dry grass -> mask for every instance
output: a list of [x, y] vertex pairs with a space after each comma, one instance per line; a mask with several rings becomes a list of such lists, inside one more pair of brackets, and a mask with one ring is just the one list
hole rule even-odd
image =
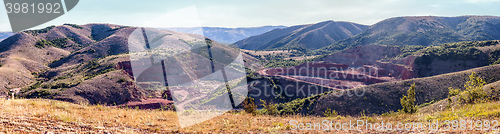
[[[237, 112], [227, 113], [196, 125], [184, 128], [179, 127], [176, 113], [171, 111], [149, 110], [141, 110], [121, 108], [115, 108], [98, 105], [79, 105], [55, 100], [33, 99], [20, 99], [11, 101], [1, 101], [0, 105], [1, 111], [0, 120], [9, 117], [17, 117], [24, 116], [32, 122], [59, 122], [71, 124], [89, 124], [88, 129], [97, 131], [84, 131], [88, 132], [136, 133], [198, 133], [202, 132], [215, 133], [246, 133], [250, 132], [265, 133], [283, 133], [287, 132], [298, 133], [330, 133], [333, 131], [313, 130], [315, 131], [301, 130], [290, 130], [295, 127], [288, 122], [291, 120], [296, 120], [300, 123], [320, 123], [325, 120], [341, 123], [348, 123], [349, 121], [364, 120], [375, 123], [385, 122], [395, 123], [421, 122], [425, 123], [429, 120], [436, 121], [436, 120], [453, 119], [477, 120], [481, 119], [498, 120], [500, 103], [494, 102], [472, 105], [466, 105], [450, 110], [428, 114], [424, 113], [417, 113], [413, 115], [396, 113], [392, 113], [381, 115], [350, 117], [315, 117], [311, 116], [305, 117], [296, 115], [279, 117], [262, 115], [254, 116], [241, 112]], [[12, 127], [0, 127], [0, 132], [17, 132], [22, 123]], [[367, 131], [347, 130], [345, 131], [335, 131], [343, 133], [398, 132], [405, 132], [403, 131]], [[419, 130], [411, 132], [436, 132], [432, 130]], [[471, 132], [487, 132], [485, 131], [468, 131]], [[79, 126], [69, 126], [70, 128]], [[72, 131], [75, 132], [84, 132], [82, 131]], [[98, 131], [103, 129], [107, 131]]]

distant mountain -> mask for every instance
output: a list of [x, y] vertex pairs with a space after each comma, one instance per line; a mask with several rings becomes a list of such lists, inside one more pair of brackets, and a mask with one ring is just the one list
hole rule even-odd
[[367, 29], [360, 34], [332, 45], [323, 50], [340, 50], [346, 47], [360, 45], [372, 44], [389, 45], [424, 45], [422, 46], [438, 45], [443, 43], [447, 43], [463, 41], [474, 41], [493, 40], [500, 39], [500, 17], [492, 16], [470, 16], [448, 17], [424, 16], [413, 16], [409, 17], [399, 17], [391, 18], [378, 22]]
[[220, 43], [226, 44], [230, 44], [240, 40], [248, 37], [257, 35], [279, 28], [286, 28], [286, 26], [261, 26], [263, 27], [257, 27], [239, 28], [235, 28], [213, 27], [202, 27], [202, 32], [200, 28], [187, 28], [183, 27], [173, 28], [166, 28], [164, 29], [185, 33], [202, 34], [207, 37]]
[[7, 38], [15, 34], [11, 32], [0, 32], [0, 41], [2, 41]]
[[330, 45], [336, 42], [353, 36], [360, 33], [369, 26], [348, 22], [323, 21], [319, 23], [313, 24], [292, 26], [287, 28], [280, 29], [276, 29], [266, 33], [259, 35], [250, 37], [234, 43], [238, 47], [243, 49], [256, 50], [286, 49], [317, 49], [326, 46]]

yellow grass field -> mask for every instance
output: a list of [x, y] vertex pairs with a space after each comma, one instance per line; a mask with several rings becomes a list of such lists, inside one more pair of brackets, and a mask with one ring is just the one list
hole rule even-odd
[[[210, 120], [191, 126], [184, 128], [179, 127], [176, 113], [171, 111], [149, 110], [143, 110], [123, 108], [119, 108], [97, 105], [79, 105], [61, 101], [40, 99], [19, 99], [15, 100], [0, 100], [0, 124], [0, 133], [40, 133], [51, 132], [55, 133], [62, 132], [91, 133], [207, 133], [284, 133], [288, 132], [293, 133], [390, 133], [398, 132], [409, 133], [459, 132], [476, 133], [492, 133], [500, 131], [490, 129], [499, 129], [499, 126], [492, 127], [488, 130], [459, 130], [445, 130], [446, 125], [440, 124], [439, 130], [430, 129], [425, 125], [436, 121], [451, 120], [463, 120], [467, 121], [480, 120], [499, 120], [500, 112], [500, 106], [499, 102], [490, 102], [481, 104], [469, 105], [465, 105], [448, 110], [432, 113], [419, 113], [413, 114], [389, 113], [381, 115], [365, 115], [358, 117], [346, 117], [342, 116], [322, 117], [305, 117], [297, 115], [291, 116], [278, 116], [258, 115], [254, 116], [238, 111], [229, 112]], [[326, 120], [335, 124], [354, 123], [358, 120], [367, 121], [370, 123], [390, 123], [394, 124], [401, 123], [424, 123], [424, 129], [414, 130], [365, 130], [365, 126], [360, 127], [360, 130], [330, 130], [326, 131], [317, 126], [315, 130], [296, 130], [299, 123], [305, 124], [300, 129], [307, 129], [307, 123], [321, 123]], [[292, 125], [291, 120], [296, 120]]]

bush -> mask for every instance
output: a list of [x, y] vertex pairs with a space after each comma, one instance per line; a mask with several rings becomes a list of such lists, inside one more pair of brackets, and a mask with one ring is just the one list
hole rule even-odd
[[266, 103], [267, 102], [261, 99], [260, 102], [261, 100], [262, 106], [263, 106], [265, 111], [264, 113], [268, 115], [276, 115], [278, 114], [277, 105], [278, 104], [273, 104], [272, 102]]
[[120, 83], [127, 82], [127, 79], [123, 78], [121, 78], [116, 82]]
[[243, 106], [246, 113], [251, 113], [249, 114], [256, 115], [257, 113], [257, 106], [255, 105], [254, 98], [248, 97], [243, 101]]
[[460, 94], [461, 90], [459, 89], [454, 89], [451, 87], [449, 87], [449, 92], [447, 100], [448, 101], [448, 105], [445, 107], [449, 109], [450, 108], [451, 108], [453, 102], [452, 97]]
[[462, 92], [459, 97], [459, 100], [463, 102], [464, 103], [472, 103], [470, 104], [484, 102], [487, 100], [487, 95], [483, 88], [486, 83], [482, 79], [477, 76], [476, 76], [475, 72], [471, 72], [473, 73], [469, 76], [469, 79], [464, 86], [465, 87], [465, 91]]
[[410, 88], [407, 92], [407, 96], [403, 95], [403, 96], [400, 100], [401, 104], [403, 108], [402, 111], [406, 113], [415, 113], [417, 110], [415, 106], [415, 99], [416, 101], [415, 94], [415, 84], [416, 83], [412, 84]]
[[65, 48], [65, 44], [67, 44], [67, 42], [68, 38], [59, 38], [49, 41], [42, 39], [36, 42], [35, 47], [40, 48], [40, 49], [45, 47], [46, 46], [53, 46], [59, 48]]
[[500, 57], [499, 59], [491, 64], [492, 65], [500, 64]]
[[469, 76], [469, 82], [468, 80], [464, 86], [465, 90], [463, 92], [459, 89], [454, 89], [450, 87], [449, 90], [448, 103], [447, 108], [451, 108], [453, 102], [452, 97], [458, 95], [458, 101], [462, 103], [468, 103], [472, 104], [477, 103], [486, 102], [489, 100], [486, 93], [483, 88], [486, 83], [486, 82], [477, 76], [475, 72], [472, 72]]
[[45, 46], [50, 44], [52, 42], [47, 41], [43, 39], [38, 41], [37, 41], [35, 45], [35, 47], [40, 48], [40, 49], [45, 47]]
[[327, 108], [324, 113], [323, 115], [326, 117], [334, 117], [338, 115], [338, 113], [334, 110], [329, 109], [331, 108]]
[[36, 36], [41, 33], [46, 33], [51, 30], [51, 29], [55, 27], [56, 26], [50, 26], [42, 29], [36, 30], [28, 30], [23, 32], [31, 34], [35, 36]]

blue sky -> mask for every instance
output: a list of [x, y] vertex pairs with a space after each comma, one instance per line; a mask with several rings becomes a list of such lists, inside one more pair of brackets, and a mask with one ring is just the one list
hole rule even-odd
[[[190, 26], [195, 25], [225, 27], [249, 27], [269, 25], [282, 25], [289, 26], [293, 25], [315, 23], [328, 20], [343, 21], [348, 21], [363, 24], [370, 25], [387, 18], [401, 16], [449, 16], [472, 15], [489, 15], [500, 16], [500, 11], [498, 7], [500, 0], [445, 0], [441, 1], [431, 0], [327, 0], [312, 0], [308, 1], [300, 0], [262, 0], [242, 1], [232, 0], [218, 1], [196, 0], [150, 0], [146, 1], [128, 0], [80, 0], [79, 4], [72, 10], [64, 15], [54, 20], [41, 25], [35, 28], [40, 28], [52, 25], [60, 25], [66, 23], [84, 24], [91, 23], [109, 23], [133, 26], [141, 26], [148, 20], [187, 7], [195, 7], [199, 19], [199, 23], [192, 24], [185, 21], [180, 21], [179, 25], [172, 25], [173, 27], [180, 26]], [[0, 31], [11, 31], [10, 25], [3, 5], [0, 9]], [[184, 19], [168, 18], [171, 20], [182, 20]]]

